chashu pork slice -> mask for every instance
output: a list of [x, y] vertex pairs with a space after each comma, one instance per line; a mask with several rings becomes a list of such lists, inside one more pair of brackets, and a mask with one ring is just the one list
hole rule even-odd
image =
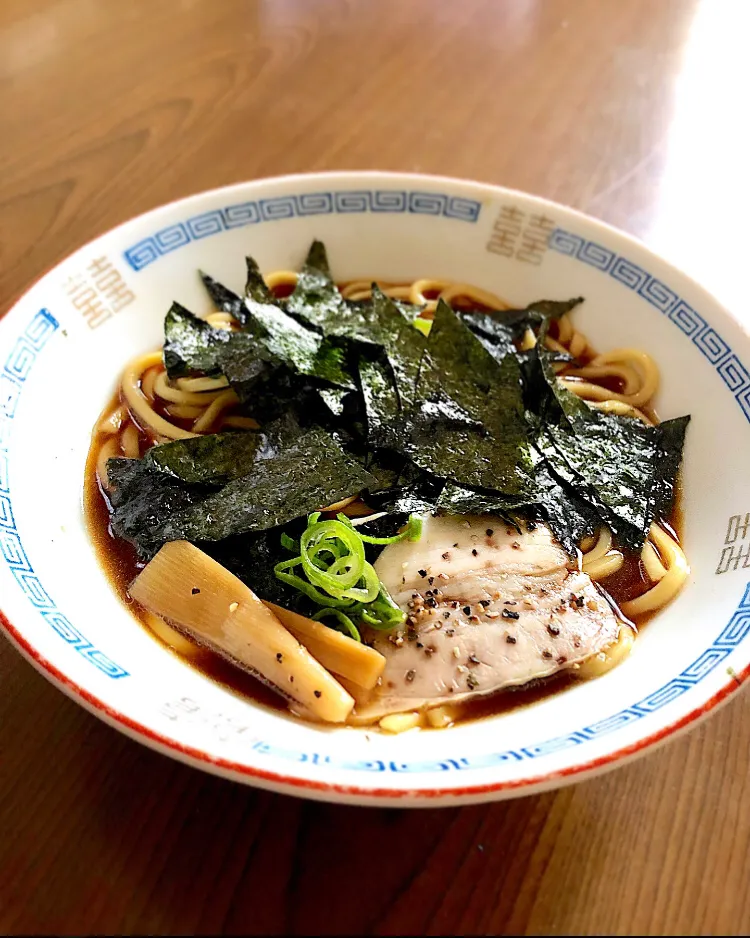
[[530, 524], [520, 532], [495, 517], [448, 517], [426, 518], [420, 542], [404, 541], [384, 548], [375, 569], [393, 597], [410, 617], [401, 629], [387, 633], [372, 631], [367, 637], [386, 658], [386, 667], [377, 688], [357, 701], [356, 715], [366, 721], [391, 713], [459, 701], [511, 687], [517, 687], [578, 664], [604, 650], [617, 639], [621, 623], [588, 575], [574, 569], [546, 526]]

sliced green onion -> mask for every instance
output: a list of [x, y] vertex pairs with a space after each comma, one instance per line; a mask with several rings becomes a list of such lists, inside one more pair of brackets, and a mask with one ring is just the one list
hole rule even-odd
[[334, 618], [338, 629], [360, 641], [355, 621], [361, 621], [376, 629], [389, 630], [403, 623], [406, 617], [387, 592], [371, 563], [366, 559], [365, 544], [386, 545], [406, 539], [418, 540], [421, 535], [422, 519], [413, 514], [402, 531], [391, 537], [378, 538], [360, 533], [345, 515], [339, 514], [336, 519], [320, 520], [321, 511], [308, 516], [308, 524], [298, 543], [286, 534], [281, 535], [281, 545], [296, 555], [275, 565], [274, 572], [278, 579], [301, 592], [322, 608], [313, 615], [313, 619]]
[[426, 336], [429, 336], [432, 326], [432, 320], [428, 320], [418, 315], [412, 322], [412, 326]]
[[421, 537], [423, 522], [422, 516], [411, 514], [408, 521], [404, 529], [399, 533], [393, 536], [378, 538], [362, 533], [359, 529], [355, 529], [347, 515], [340, 514], [336, 517], [343, 523], [352, 528], [357, 534], [363, 542], [375, 545], [386, 545], [398, 542], [405, 539], [412, 541], [418, 541]]
[[321, 621], [324, 617], [332, 617], [336, 619], [340, 627], [332, 626], [350, 637], [361, 644], [361, 636], [357, 628], [352, 619], [340, 610], [335, 608], [324, 608], [313, 614], [311, 618], [317, 621]]
[[281, 545], [287, 549], [296, 553], [300, 552], [299, 551], [299, 544], [287, 534], [284, 531], [281, 535]]
[[381, 588], [375, 601], [367, 607], [367, 611], [362, 613], [362, 619], [374, 628], [381, 630], [389, 630], [401, 624], [405, 620], [405, 615], [395, 603], [381, 583]]
[[303, 593], [319, 605], [325, 605], [338, 606], [343, 608], [354, 606], [356, 601], [349, 599], [339, 599], [323, 593], [318, 590], [311, 584], [297, 575], [286, 571], [301, 563], [301, 558], [297, 557], [287, 561], [283, 561], [275, 565], [274, 572], [277, 578]]

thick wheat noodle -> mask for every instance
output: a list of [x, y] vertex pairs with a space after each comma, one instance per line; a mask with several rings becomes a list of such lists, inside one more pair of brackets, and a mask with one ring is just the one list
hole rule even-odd
[[220, 393], [212, 402], [195, 422], [193, 426], [194, 433], [198, 434], [209, 431], [213, 425], [223, 411], [234, 405], [239, 400], [234, 390], [229, 389]]
[[612, 399], [601, 401], [589, 401], [590, 405], [606, 413], [612, 413], [621, 416], [635, 417], [645, 424], [650, 426], [654, 424], [643, 411], [621, 401]]
[[536, 346], [536, 338], [531, 328], [527, 327], [520, 342], [520, 351], [528, 351]]
[[155, 386], [158, 375], [162, 373], [162, 365], [157, 365], [146, 370], [141, 377], [141, 389], [149, 402], [153, 403], [156, 397]]
[[498, 296], [492, 293], [465, 283], [449, 283], [440, 293], [439, 298], [449, 303], [453, 300], [458, 299], [464, 299], [475, 302], [492, 309], [505, 310], [509, 308], [508, 304]]
[[392, 299], [398, 299], [411, 302], [412, 291], [410, 287], [406, 286], [401, 286], [387, 285], [383, 287], [383, 292]]
[[619, 604], [624, 615], [631, 617], [659, 609], [672, 600], [680, 591], [690, 572], [686, 556], [677, 542], [659, 525], [653, 523], [649, 533], [649, 540], [658, 552], [661, 563], [666, 571], [657, 583], [644, 593], [632, 600]]
[[[408, 285], [381, 283], [377, 284], [384, 293], [392, 298], [406, 300], [422, 308], [422, 313], [434, 313], [439, 299], [449, 302], [458, 299], [465, 299], [493, 309], [508, 309], [508, 304], [495, 294], [467, 284], [449, 281], [422, 278]], [[356, 300], [370, 299], [372, 292], [372, 281], [358, 280], [346, 284], [340, 290], [345, 299]], [[438, 297], [432, 298], [425, 297], [425, 292], [438, 293]]]
[[[351, 281], [343, 285], [340, 289], [341, 295], [346, 299], [363, 299], [368, 298], [371, 294], [372, 281], [362, 280]], [[378, 284], [382, 290], [384, 285]]]
[[[125, 370], [122, 382], [122, 393], [131, 409], [141, 424], [163, 439], [186, 439], [209, 430], [226, 410], [238, 402], [237, 397], [224, 378], [178, 379], [177, 386], [170, 385], [161, 361], [161, 351], [134, 359]], [[183, 429], [156, 412], [152, 405], [158, 399], [164, 402], [166, 416], [178, 419], [190, 419], [195, 422], [193, 433]], [[236, 426], [254, 430], [259, 425], [250, 418], [237, 418], [243, 421]], [[113, 428], [108, 432], [118, 432], [114, 429], [118, 411], [116, 409], [108, 418]], [[131, 444], [128, 455], [138, 456]]]
[[[649, 402], [658, 389], [659, 379], [658, 369], [652, 358], [645, 352], [634, 348], [621, 348], [595, 357], [585, 366], [579, 368], [567, 367], [560, 378], [567, 388], [582, 397], [595, 400], [618, 400], [638, 408]], [[586, 380], [588, 376], [604, 377], [608, 375], [619, 377], [619, 369], [626, 369], [634, 373], [637, 385], [634, 391], [615, 392]], [[598, 369], [593, 374], [590, 369]]]
[[140, 384], [143, 373], [149, 368], [162, 362], [162, 350], [142, 355], [134, 359], [126, 366], [122, 379], [122, 392], [131, 412], [142, 426], [155, 431], [158, 435], [171, 439], [187, 439], [192, 438], [198, 434], [183, 429], [171, 423], [156, 412], [151, 405], [142, 390]]
[[298, 273], [290, 270], [277, 270], [264, 275], [264, 279], [269, 289], [273, 290], [280, 286], [287, 286], [296, 287], [298, 279]]
[[599, 532], [598, 536], [586, 550], [583, 560], [584, 568], [586, 563], [597, 560], [604, 556], [612, 548], [612, 534], [608, 528], [602, 527]]
[[[568, 353], [569, 349], [559, 341], [551, 336], [547, 336], [545, 340], [545, 347], [553, 351]], [[523, 345], [527, 345], [531, 348], [536, 345], [536, 338], [531, 330], [529, 328], [527, 331], [530, 335], [530, 339], [525, 333], [522, 348], [523, 351]]]
[[126, 405], [120, 404], [105, 417], [101, 418], [97, 426], [97, 432], [103, 435], [110, 435], [119, 433], [123, 422], [126, 418], [127, 410]]
[[221, 425], [231, 427], [248, 430], [255, 430], [259, 428], [258, 422], [252, 418], [238, 415], [227, 415], [222, 417], [221, 421]]
[[[406, 286], [388, 285], [383, 288], [383, 292], [390, 297], [394, 299], [409, 300], [411, 293], [410, 287]], [[371, 289], [369, 294], [371, 297]]]
[[179, 653], [189, 658], [193, 658], [200, 654], [199, 647], [165, 622], [161, 617], [141, 608], [140, 613], [150, 630], [156, 634], [159, 639]]
[[225, 393], [225, 389], [202, 392], [193, 392], [170, 386], [165, 372], [162, 369], [155, 380], [154, 387], [154, 393], [164, 400], [182, 405], [204, 406], [212, 403], [220, 394]]
[[120, 436], [120, 448], [123, 455], [129, 458], [139, 458], [140, 454], [140, 445], [138, 431], [136, 427], [133, 423], [129, 423]]
[[175, 384], [181, 391], [194, 392], [215, 391], [224, 389], [228, 387], [229, 383], [226, 377], [222, 376], [216, 377], [206, 377], [180, 378], [176, 379]]
[[359, 496], [350, 496], [328, 506], [322, 510], [329, 512], [336, 511], [341, 511], [358, 499]]
[[354, 301], [369, 299], [371, 296], [371, 288], [368, 287], [367, 289], [356, 290], [346, 294], [342, 294], [346, 297], [344, 298]]
[[622, 553], [615, 550], [596, 560], [584, 564], [582, 569], [592, 580], [597, 581], [601, 580], [611, 575], [621, 568], [624, 561]]
[[194, 420], [201, 416], [204, 412], [204, 408], [196, 405], [176, 404], [169, 404], [164, 409], [169, 416], [179, 419], [190, 419]]
[[581, 544], [582, 556], [582, 570], [594, 580], [600, 580], [610, 575], [620, 569], [624, 561], [623, 554], [616, 549], [612, 549], [613, 541], [611, 532], [607, 527], [602, 527], [596, 540], [590, 539], [585, 548]]
[[[449, 302], [461, 298], [471, 301], [490, 308], [502, 310], [508, 308], [508, 304], [498, 296], [488, 291], [463, 283], [456, 283], [448, 280], [430, 279], [425, 278], [414, 281], [409, 288], [409, 299], [415, 305], [422, 306], [426, 312], [434, 312], [440, 299]], [[437, 297], [431, 298], [426, 297], [424, 292], [437, 293]]]
[[667, 571], [662, 562], [651, 540], [647, 540], [643, 547], [641, 554], [641, 559], [645, 569], [651, 581], [658, 582], [666, 575]]
[[578, 676], [588, 679], [598, 677], [611, 670], [623, 661], [630, 655], [635, 638], [635, 630], [623, 622], [619, 629], [617, 639], [602, 652], [587, 659], [578, 666], [577, 672]]
[[444, 289], [450, 285], [450, 281], [430, 279], [425, 279], [414, 280], [410, 287], [410, 294], [409, 299], [412, 304], [423, 307], [427, 311], [434, 311], [437, 306], [437, 298], [429, 298], [424, 295], [424, 291], [434, 292], [439, 295]]
[[565, 314], [557, 320], [557, 333], [559, 341], [568, 349], [576, 334], [583, 338], [582, 334], [577, 333], [568, 314]]
[[[566, 366], [559, 378], [569, 390], [586, 399], [600, 402], [618, 401], [636, 408], [648, 403], [657, 391], [659, 383], [659, 371], [651, 356], [638, 348], [626, 347], [593, 356], [584, 366]], [[555, 341], [577, 359], [591, 349], [586, 337], [575, 329], [567, 313], [557, 321], [557, 337]], [[624, 381], [625, 386], [621, 392], [615, 392], [585, 379], [615, 377]]]
[[557, 324], [558, 330], [558, 340], [571, 354], [576, 359], [580, 358], [586, 351], [589, 347], [586, 337], [575, 329], [568, 314], [559, 319]]
[[[655, 585], [632, 601], [620, 605], [622, 610], [627, 616], [657, 609], [671, 600], [680, 590], [689, 572], [687, 560], [683, 551], [670, 535], [657, 523], [653, 523], [650, 528], [648, 538], [642, 549], [641, 558], [648, 577]], [[589, 538], [582, 542], [582, 570], [594, 580], [602, 580], [619, 570], [624, 561], [622, 553], [612, 549], [612, 535], [607, 528], [602, 528], [597, 539]]]
[[585, 339], [580, 333], [576, 333], [573, 337], [568, 347], [574, 358], [578, 359], [584, 354], [588, 347], [588, 345]]
[[[575, 359], [587, 348], [587, 343], [580, 333], [573, 333], [569, 344], [564, 338], [562, 333], [556, 338], [547, 334], [545, 341], [545, 346], [550, 350], [572, 355]], [[536, 337], [533, 331], [529, 328], [527, 328], [522, 339], [520, 348], [521, 352], [533, 348], [536, 344]], [[555, 363], [557, 367], [566, 367], [566, 362]], [[560, 322], [566, 321], [564, 317]], [[567, 334], [571, 334], [569, 329]], [[578, 351], [574, 351], [575, 347]]]
[[[227, 386], [226, 379], [181, 379], [192, 382], [192, 387], [207, 387], [206, 391], [190, 390], [184, 385], [175, 387], [169, 383], [161, 361], [162, 352], [155, 352], [145, 356], [140, 356], [127, 367], [123, 376], [122, 391], [132, 411], [145, 427], [169, 439], [182, 439], [189, 438], [211, 429], [223, 412], [238, 402], [237, 394]], [[185, 430], [169, 421], [154, 410], [144, 388], [146, 381], [155, 401], [157, 397], [166, 403], [166, 413], [173, 418], [195, 420], [193, 432]], [[253, 422], [252, 428], [258, 425]]]
[[580, 542], [579, 547], [582, 553], [586, 553], [592, 549], [597, 543], [599, 538], [598, 534], [596, 535], [586, 535]]
[[574, 372], [576, 377], [586, 379], [598, 379], [619, 378], [623, 383], [621, 395], [629, 398], [640, 392], [643, 385], [641, 375], [628, 365], [620, 362], [613, 362], [606, 365], [592, 365], [576, 368]]
[[235, 318], [229, 313], [222, 311], [209, 314], [206, 318], [206, 322], [215, 328], [227, 330], [231, 330], [236, 322]]
[[[346, 299], [355, 301], [369, 299], [372, 295], [372, 287], [373, 281], [359, 280], [352, 281], [342, 286], [340, 290], [342, 296]], [[407, 285], [390, 284], [385, 282], [374, 281], [383, 293], [394, 299], [400, 299], [409, 301], [411, 296], [411, 287]]]

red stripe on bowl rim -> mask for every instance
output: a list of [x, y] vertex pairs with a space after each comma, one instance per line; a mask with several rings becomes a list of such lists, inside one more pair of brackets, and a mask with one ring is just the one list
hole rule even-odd
[[647, 749], [663, 742], [705, 716], [737, 691], [750, 675], [750, 665], [737, 674], [705, 702], [666, 727], [630, 745], [598, 758], [554, 772], [508, 781], [461, 787], [416, 789], [397, 789], [337, 784], [293, 777], [213, 756], [203, 750], [180, 743], [153, 730], [113, 708], [77, 684], [43, 656], [20, 632], [0, 609], [0, 626], [28, 660], [47, 678], [105, 722], [157, 751], [166, 750], [166, 754], [194, 766], [224, 777], [231, 771], [238, 781], [274, 789], [283, 793], [325, 800], [337, 800], [336, 795], [368, 806], [390, 801], [404, 807], [431, 806], [438, 800], [473, 799], [477, 801], [491, 801], [493, 795], [509, 792], [519, 795], [572, 783], [633, 758]]

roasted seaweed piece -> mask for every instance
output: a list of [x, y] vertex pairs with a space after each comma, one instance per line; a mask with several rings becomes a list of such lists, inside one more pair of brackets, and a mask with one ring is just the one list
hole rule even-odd
[[173, 477], [150, 466], [145, 460], [118, 458], [108, 459], [107, 472], [110, 484], [109, 498], [112, 507], [111, 522], [113, 534], [135, 545], [139, 558], [147, 561], [165, 542], [159, 533], [163, 519], [204, 500], [206, 491], [199, 487], [186, 487]]
[[345, 301], [332, 278], [325, 248], [321, 242], [313, 241], [299, 276], [296, 288], [286, 301], [286, 310], [302, 322], [317, 329], [323, 336], [335, 337], [358, 338], [363, 341], [368, 341], [367, 322], [363, 314], [364, 307], [359, 304], [350, 304]]
[[[368, 345], [376, 345], [385, 348], [397, 375], [401, 381], [402, 364], [406, 367], [420, 358], [424, 345], [424, 338], [411, 324], [418, 311], [417, 307], [386, 297], [374, 283], [372, 300], [347, 301], [341, 295], [331, 275], [325, 250], [321, 242], [315, 241], [311, 247], [294, 291], [286, 301], [286, 310], [306, 325], [312, 327], [328, 338], [338, 338]], [[411, 368], [411, 387], [417, 375]]]
[[658, 427], [647, 427], [627, 418], [603, 415], [603, 419], [576, 420], [573, 433], [564, 426], [546, 425], [546, 439], [543, 451], [556, 476], [563, 479], [597, 510], [605, 523], [629, 546], [639, 548], [647, 536], [655, 508], [652, 494], [656, 479], [660, 432]]
[[462, 320], [490, 353], [499, 360], [509, 353], [515, 352], [516, 344], [520, 342], [528, 328], [536, 329], [547, 319], [557, 319], [569, 312], [582, 302], [583, 298], [579, 297], [564, 301], [539, 300], [522, 309], [511, 309], [488, 312], [471, 311], [460, 313]]
[[164, 364], [170, 379], [192, 375], [225, 376], [242, 400], [249, 397], [257, 382], [271, 377], [281, 366], [282, 362], [257, 340], [257, 336], [247, 332], [231, 332], [213, 327], [177, 303], [173, 303], [165, 319]]
[[267, 433], [249, 431], [218, 433], [156, 445], [145, 454], [143, 461], [148, 467], [162, 472], [189, 485], [212, 484], [222, 484], [250, 473], [255, 462], [265, 449], [270, 449], [271, 444]]
[[362, 491], [375, 483], [374, 478], [346, 455], [334, 439], [322, 430], [312, 429], [273, 456], [256, 462], [250, 475], [232, 481], [203, 501], [169, 517], [162, 526], [163, 540], [217, 540], [247, 531], [262, 530], [280, 525]]
[[376, 510], [404, 514], [431, 514], [439, 507], [441, 494], [446, 484], [444, 480], [425, 472], [407, 460], [390, 487], [368, 494], [366, 503]]
[[246, 255], [246, 281], [244, 295], [245, 302], [249, 300], [256, 303], [265, 304], [274, 304], [277, 302], [272, 292], [268, 287], [257, 263], [252, 257]]
[[233, 332], [213, 327], [177, 304], [173, 304], [166, 318], [164, 360], [170, 378], [199, 374], [224, 375], [243, 401], [252, 401], [254, 415], [266, 419], [275, 416], [302, 395], [317, 392], [335, 392], [320, 395], [333, 414], [342, 413], [344, 394], [335, 391], [356, 391], [356, 382], [346, 364], [346, 349], [306, 328], [276, 306], [248, 299], [243, 302], [245, 318], [242, 330]]
[[227, 538], [217, 541], [197, 542], [199, 547], [241, 579], [263, 600], [276, 603], [282, 607], [308, 615], [318, 609], [304, 594], [284, 583], [275, 576], [274, 567], [277, 563], [289, 557], [289, 552], [282, 547], [281, 536], [283, 532], [297, 541], [306, 527], [306, 516], [288, 524], [258, 532], [252, 532]]
[[245, 303], [248, 319], [245, 328], [251, 327], [258, 343], [275, 359], [297, 374], [316, 379], [341, 388], [354, 389], [356, 385], [345, 364], [346, 351], [342, 345], [334, 340], [321, 337], [318, 333], [306, 328], [278, 307], [270, 304], [263, 304], [247, 299]]
[[391, 298], [382, 293], [377, 286], [373, 286], [372, 303], [367, 312], [370, 341], [374, 344], [382, 346], [393, 373], [400, 409], [405, 411], [413, 405], [416, 399], [418, 380], [426, 346], [425, 337], [406, 320]]
[[413, 408], [403, 414], [397, 447], [423, 470], [465, 486], [492, 489], [508, 495], [529, 495], [531, 462], [528, 429], [524, 414], [520, 367], [517, 358], [509, 353], [500, 363], [489, 353], [448, 305], [442, 302], [438, 306], [420, 369]]
[[295, 442], [303, 433], [303, 428], [290, 411], [284, 416], [266, 425], [263, 430], [222, 432], [159, 444], [147, 451], [142, 460], [147, 467], [161, 471], [188, 485], [219, 485], [250, 474], [257, 460], [277, 458], [285, 448]]
[[687, 419], [681, 418], [666, 425], [647, 426], [638, 420], [606, 413], [591, 406], [567, 389], [556, 379], [548, 352], [543, 344], [546, 328], [540, 331], [537, 359], [549, 391], [547, 399], [537, 405], [542, 418], [541, 430], [535, 442], [555, 477], [563, 481], [594, 509], [625, 545], [636, 549], [643, 545], [651, 523], [664, 506], [671, 503], [676, 468], [680, 463]]
[[226, 312], [233, 316], [236, 320], [241, 321], [244, 314], [244, 306], [242, 298], [207, 274], [200, 270], [199, 272], [201, 279], [211, 299], [218, 311]]
[[381, 352], [373, 352], [370, 356], [360, 355], [358, 361], [358, 373], [367, 424], [368, 441], [372, 447], [386, 446], [395, 440], [390, 439], [391, 433], [395, 431], [402, 412], [394, 374], [385, 354]]
[[[321, 429], [311, 429], [282, 444], [270, 445], [249, 465], [249, 474], [233, 478], [221, 487], [191, 484], [177, 480], [146, 460], [111, 459], [107, 466], [113, 486], [113, 527], [117, 534], [135, 543], [143, 553], [172, 540], [213, 541], [250, 531], [258, 531], [277, 526], [377, 485], [377, 480], [346, 454], [334, 438]], [[217, 450], [228, 445], [225, 433], [222, 441], [200, 453], [196, 447], [191, 460], [183, 460], [179, 466], [195, 479], [201, 475], [198, 456], [202, 455], [205, 462], [203, 477], [210, 477], [210, 467], [225, 463], [223, 457], [217, 461]]]
[[273, 295], [268, 288], [256, 262], [252, 257], [247, 256], [245, 260], [247, 272], [244, 298], [239, 296], [231, 290], [204, 272], [199, 272], [204, 285], [217, 309], [231, 314], [240, 324], [245, 325], [248, 320], [248, 312], [244, 302], [248, 299], [257, 303], [266, 304], [273, 304], [275, 300]]
[[653, 492], [653, 518], [658, 519], [668, 519], [671, 515], [675, 499], [677, 480], [682, 460], [686, 431], [691, 418], [687, 415], [665, 421], [659, 424], [661, 435], [657, 457], [657, 469]]

